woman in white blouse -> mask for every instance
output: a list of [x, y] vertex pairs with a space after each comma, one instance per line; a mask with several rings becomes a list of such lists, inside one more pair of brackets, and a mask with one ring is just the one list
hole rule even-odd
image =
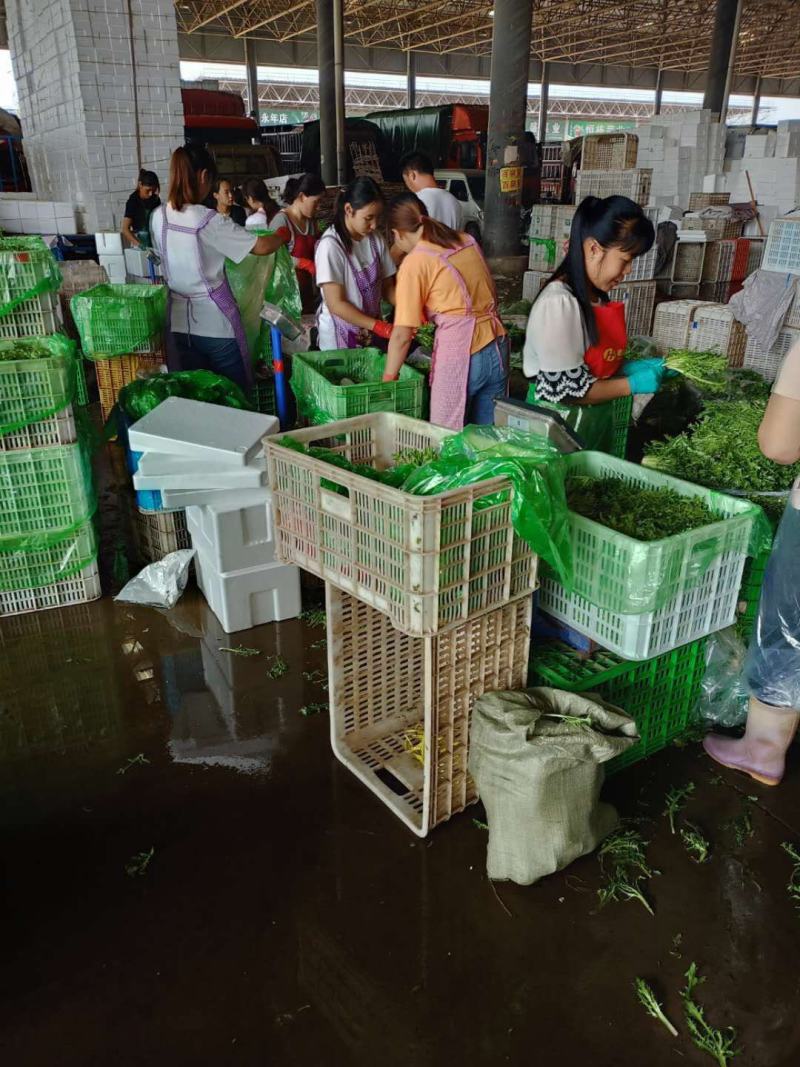
[[627, 395], [656, 393], [664, 373], [663, 359], [624, 361], [627, 339], [623, 303], [609, 300], [608, 294], [629, 275], [633, 258], [650, 250], [654, 241], [654, 228], [639, 206], [626, 197], [616, 196], [603, 199], [591, 196], [584, 199], [573, 217], [568, 252], [533, 304], [527, 326], [523, 363], [525, 375], [532, 380], [527, 399], [581, 405], [601, 404]]

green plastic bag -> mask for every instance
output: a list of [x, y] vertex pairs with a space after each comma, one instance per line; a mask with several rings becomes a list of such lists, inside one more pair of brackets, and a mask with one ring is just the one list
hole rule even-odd
[[133, 381], [120, 390], [118, 402], [123, 413], [134, 423], [170, 397], [176, 396], [238, 409], [250, 410], [252, 406], [239, 386], [227, 378], [206, 370], [174, 372]]
[[7, 316], [23, 303], [47, 292], [57, 292], [62, 285], [62, 276], [54, 256], [40, 236], [0, 238], [0, 317]]
[[[565, 467], [564, 458], [557, 449], [544, 438], [506, 427], [482, 426], [467, 426], [463, 431], [445, 439], [438, 459], [414, 470], [402, 485], [403, 490], [421, 495], [433, 495], [494, 477], [507, 477], [513, 486], [512, 521], [515, 532], [544, 560], [548, 562], [568, 591], [572, 588], [572, 552], [569, 529], [569, 518], [564, 487]], [[488, 494], [476, 503], [476, 508], [496, 506], [507, 489]]]
[[62, 334], [54, 334], [48, 336], [0, 341], [0, 434], [7, 434], [31, 424], [51, 417], [76, 399], [77, 375], [78, 368], [76, 343]]
[[[301, 315], [301, 300], [295, 271], [291, 256], [285, 246], [281, 246], [276, 252], [267, 256], [248, 255], [239, 264], [226, 260], [226, 276], [239, 309], [251, 357], [255, 362], [261, 330], [260, 312], [265, 301], [275, 304], [288, 316], [299, 323]], [[269, 235], [270, 231], [254, 230], [257, 235]]]

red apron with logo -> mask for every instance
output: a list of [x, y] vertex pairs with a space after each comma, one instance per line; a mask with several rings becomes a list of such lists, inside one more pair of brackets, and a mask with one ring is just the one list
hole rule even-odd
[[619, 301], [614, 301], [603, 304], [592, 305], [598, 334], [598, 342], [587, 349], [584, 356], [584, 361], [592, 375], [599, 379], [608, 379], [617, 374], [622, 365], [627, 344], [627, 333], [625, 321], [625, 304]]

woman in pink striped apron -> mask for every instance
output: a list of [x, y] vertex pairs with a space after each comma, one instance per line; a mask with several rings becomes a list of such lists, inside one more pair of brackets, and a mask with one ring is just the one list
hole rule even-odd
[[457, 430], [468, 424], [493, 424], [495, 398], [507, 395], [508, 377], [508, 338], [496, 310], [496, 291], [489, 269], [475, 240], [427, 216], [424, 204], [411, 192], [392, 200], [388, 220], [397, 246], [405, 255], [398, 272], [395, 319], [383, 380], [395, 380], [408, 353], [415, 330], [427, 320], [435, 322], [436, 328], [430, 379], [431, 393], [430, 422]]
[[265, 255], [274, 251], [283, 241], [273, 236], [257, 236], [234, 224], [233, 220], [203, 205], [217, 178], [216, 164], [202, 146], [188, 145], [174, 151], [170, 164], [168, 200], [152, 214], [150, 223], [153, 244], [161, 259], [164, 276], [169, 290], [168, 362], [172, 370], [207, 369], [228, 377], [243, 388], [250, 386], [252, 376], [251, 361], [239, 311], [224, 273], [225, 259], [240, 263], [248, 254]]
[[384, 340], [390, 338], [392, 326], [380, 318], [381, 299], [394, 304], [396, 267], [381, 234], [377, 232], [384, 205], [384, 196], [371, 178], [357, 178], [339, 196], [333, 223], [320, 238], [315, 251], [316, 281], [322, 293], [322, 304], [318, 313], [319, 346], [322, 351], [357, 347], [370, 343], [371, 336]]

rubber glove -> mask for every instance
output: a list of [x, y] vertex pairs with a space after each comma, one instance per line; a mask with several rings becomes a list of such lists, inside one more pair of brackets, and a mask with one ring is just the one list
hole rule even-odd
[[655, 393], [659, 390], [665, 371], [663, 360], [641, 360], [631, 362], [623, 367], [623, 371], [629, 382], [632, 395], [649, 394]]
[[294, 258], [294, 265], [299, 270], [305, 271], [313, 277], [315, 276], [315, 265], [312, 260], [305, 258]]
[[623, 374], [629, 377], [636, 368], [640, 368], [644, 366], [664, 368], [664, 359], [660, 357], [652, 357], [635, 360], [629, 360], [624, 362], [621, 369]]
[[382, 320], [376, 320], [371, 327], [371, 332], [378, 337], [386, 340], [390, 339], [393, 329], [392, 324], [386, 322]]

